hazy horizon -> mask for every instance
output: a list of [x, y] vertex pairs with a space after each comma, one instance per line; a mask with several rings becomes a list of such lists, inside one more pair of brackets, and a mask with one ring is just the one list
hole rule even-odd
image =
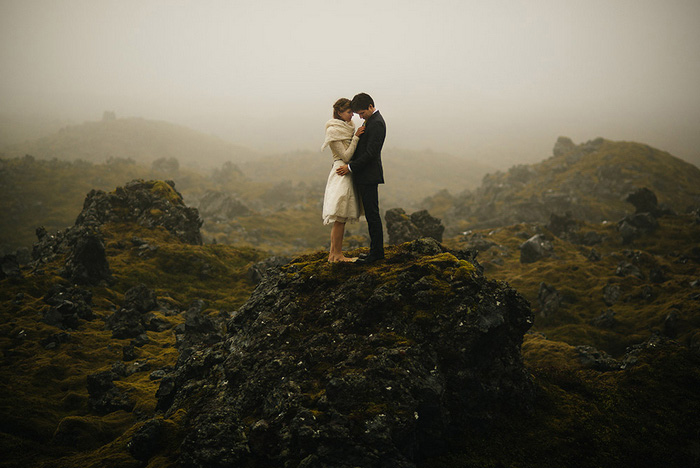
[[534, 162], [550, 155], [557, 137], [564, 134], [578, 143], [599, 137], [645, 143], [700, 165], [700, 29], [700, 2], [692, 1], [455, 1], [297, 1], [172, 1], [0, 0], [0, 113], [38, 116], [76, 122], [100, 120], [103, 111], [114, 111], [118, 117], [139, 117], [184, 125], [258, 151], [282, 153], [319, 148], [333, 101], [362, 91], [371, 93], [388, 124], [387, 146], [449, 153], [493, 165]]

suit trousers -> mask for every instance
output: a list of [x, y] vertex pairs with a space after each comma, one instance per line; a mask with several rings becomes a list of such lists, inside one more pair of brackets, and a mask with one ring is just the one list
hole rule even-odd
[[361, 199], [364, 209], [367, 222], [370, 239], [370, 256], [384, 258], [383, 231], [383, 227], [379, 209], [378, 188], [378, 184], [356, 184], [357, 192]]

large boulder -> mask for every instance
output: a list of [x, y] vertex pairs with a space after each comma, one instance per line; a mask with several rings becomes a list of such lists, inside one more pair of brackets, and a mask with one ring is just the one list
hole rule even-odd
[[543, 234], [536, 234], [521, 244], [519, 248], [521, 253], [520, 258], [520, 263], [532, 263], [547, 257], [553, 256], [554, 249], [552, 244]]
[[133, 222], [149, 228], [161, 226], [183, 242], [198, 245], [203, 244], [200, 229], [202, 222], [197, 209], [185, 205], [182, 196], [175, 188], [174, 182], [155, 180], [146, 181], [138, 179], [129, 182], [123, 187], [118, 187], [114, 192], [106, 193], [100, 190], [92, 190], [86, 197], [83, 208], [76, 221], [76, 225], [100, 225], [106, 222]]
[[441, 243], [444, 230], [441, 220], [430, 215], [427, 210], [423, 210], [415, 212], [409, 216], [403, 209], [399, 208], [389, 209], [385, 214], [385, 217], [390, 244], [395, 245], [425, 237], [431, 238]]
[[655, 213], [658, 207], [658, 201], [654, 192], [647, 188], [641, 188], [629, 194], [625, 200], [627, 202], [635, 206], [636, 213]]
[[472, 251], [450, 251], [431, 239], [422, 239], [387, 249], [387, 260], [367, 268], [328, 264], [323, 253], [300, 258], [267, 274], [249, 299], [227, 322], [228, 335], [217, 343], [182, 350], [176, 368], [160, 382], [158, 407], [166, 418], [183, 408], [187, 413], [179, 459], [182, 466], [215, 468], [233, 466], [296, 466], [337, 467], [370, 466], [414, 467], [422, 460], [446, 450], [446, 440], [461, 429], [480, 430], [505, 413], [527, 409], [534, 399], [533, 385], [519, 353], [523, 335], [532, 323], [532, 312], [523, 297], [505, 284], [485, 279]]
[[224, 221], [233, 219], [239, 216], [244, 216], [250, 214], [251, 210], [236, 197], [234, 195], [225, 193], [220, 191], [216, 191], [208, 190], [199, 202], [198, 208], [202, 217], [219, 221]]

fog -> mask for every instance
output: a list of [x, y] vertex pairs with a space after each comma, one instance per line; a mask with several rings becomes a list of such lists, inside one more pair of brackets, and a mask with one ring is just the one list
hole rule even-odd
[[644, 142], [700, 165], [700, 3], [696, 0], [526, 0], [341, 1], [139, 0], [0, 0], [0, 113], [45, 116], [67, 121], [99, 120], [106, 109], [121, 117], [134, 116], [182, 124], [267, 153], [318, 149], [323, 140], [323, 127], [335, 99], [367, 91], [388, 122], [388, 148], [430, 149], [497, 164], [530, 163], [548, 156], [557, 137], [565, 134], [578, 143], [599, 137]]

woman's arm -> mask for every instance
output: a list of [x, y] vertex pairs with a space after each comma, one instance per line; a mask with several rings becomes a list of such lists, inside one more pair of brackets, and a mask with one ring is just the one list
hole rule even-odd
[[342, 141], [335, 141], [328, 143], [332, 151], [334, 158], [342, 160], [346, 164], [350, 161], [355, 151], [359, 138], [358, 136], [353, 136], [352, 141], [346, 150]]

